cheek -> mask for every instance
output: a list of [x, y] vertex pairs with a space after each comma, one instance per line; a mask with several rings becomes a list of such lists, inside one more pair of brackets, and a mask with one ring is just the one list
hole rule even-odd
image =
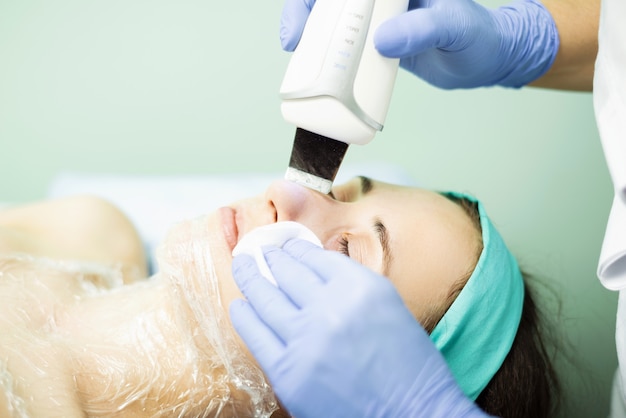
[[384, 271], [382, 251], [376, 246], [371, 247], [371, 246], [360, 245], [355, 245], [351, 247], [351, 257], [356, 261], [364, 265], [374, 271], [380, 274], [384, 274]]

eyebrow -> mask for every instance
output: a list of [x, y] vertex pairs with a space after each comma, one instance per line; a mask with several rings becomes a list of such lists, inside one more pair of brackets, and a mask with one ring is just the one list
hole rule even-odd
[[373, 183], [371, 179], [365, 176], [358, 176], [359, 179], [361, 184], [361, 193], [364, 195], [371, 191], [373, 187]]
[[[389, 242], [390, 240], [388, 230], [380, 218], [376, 217], [373, 222], [373, 226], [382, 248], [383, 254], [383, 268], [382, 275], [388, 276], [389, 265], [390, 265], [392, 258], [391, 248]], [[364, 195], [370, 192], [374, 186], [373, 182], [370, 178], [363, 176], [359, 176], [361, 187], [361, 193]]]

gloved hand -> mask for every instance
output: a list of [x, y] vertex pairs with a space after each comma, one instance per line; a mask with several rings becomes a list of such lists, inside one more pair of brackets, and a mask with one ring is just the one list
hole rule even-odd
[[248, 301], [236, 300], [230, 306], [231, 321], [266, 374], [276, 394], [291, 414], [300, 418], [313, 417], [415, 417], [484, 416], [482, 412], [465, 396], [455, 382], [444, 360], [423, 329], [407, 309], [395, 289], [388, 280], [341, 254], [324, 250], [304, 240], [290, 240], [280, 249], [274, 247], [264, 252], [266, 260], [278, 284], [279, 289], [262, 277], [253, 259], [246, 255], [238, 255], [233, 261], [234, 278]]
[[285, 0], [281, 17], [280, 26], [280, 36], [282, 48], [286, 51], [294, 51], [299, 41], [311, 10], [316, 0]]
[[[374, 41], [377, 50], [384, 56], [400, 59], [400, 66], [435, 86], [447, 89], [476, 87], [497, 85], [509, 87], [521, 87], [542, 76], [551, 66], [558, 51], [559, 39], [555, 23], [551, 15], [538, 0], [518, 0], [496, 9], [488, 9], [472, 0], [410, 0], [408, 12], [382, 23], [375, 32]], [[281, 21], [281, 42], [285, 50], [295, 50], [314, 0], [286, 0]]]

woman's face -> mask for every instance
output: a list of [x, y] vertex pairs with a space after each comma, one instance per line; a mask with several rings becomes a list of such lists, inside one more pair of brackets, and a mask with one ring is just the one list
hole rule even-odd
[[[229, 252], [246, 233], [256, 227], [279, 221], [296, 221], [306, 226], [316, 234], [326, 249], [339, 251], [389, 278], [417, 319], [423, 319], [433, 307], [439, 305], [446, 299], [453, 284], [470, 273], [474, 267], [480, 246], [480, 235], [463, 209], [455, 203], [440, 195], [431, 191], [388, 184], [359, 177], [333, 188], [331, 195], [325, 195], [287, 181], [276, 181], [271, 184], [264, 195], [242, 201], [219, 211], [224, 241]], [[232, 259], [228, 256], [228, 265]]]

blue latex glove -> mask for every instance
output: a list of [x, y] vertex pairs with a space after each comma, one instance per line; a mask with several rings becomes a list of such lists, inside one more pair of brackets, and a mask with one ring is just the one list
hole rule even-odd
[[280, 249], [274, 247], [265, 251], [265, 258], [280, 288], [276, 287], [262, 277], [253, 259], [245, 255], [237, 256], [233, 262], [234, 278], [248, 301], [236, 300], [229, 306], [232, 323], [263, 369], [278, 397], [290, 413], [299, 418], [314, 417], [438, 417], [485, 416], [458, 388], [443, 358], [420, 325], [406, 308], [397, 292], [388, 280], [343, 255], [324, 250], [303, 240], [291, 240]]
[[[538, 0], [519, 0], [495, 9], [488, 9], [472, 0], [410, 0], [408, 12], [382, 23], [377, 29], [374, 38], [375, 46], [382, 55], [393, 58], [399, 58], [402, 67], [431, 84], [445, 89], [466, 88], [497, 85], [509, 87], [521, 87], [540, 77], [551, 67], [559, 47], [558, 33], [552, 16]], [[296, 47], [314, 0], [286, 0], [281, 21], [281, 41], [284, 49], [290, 51]]]

